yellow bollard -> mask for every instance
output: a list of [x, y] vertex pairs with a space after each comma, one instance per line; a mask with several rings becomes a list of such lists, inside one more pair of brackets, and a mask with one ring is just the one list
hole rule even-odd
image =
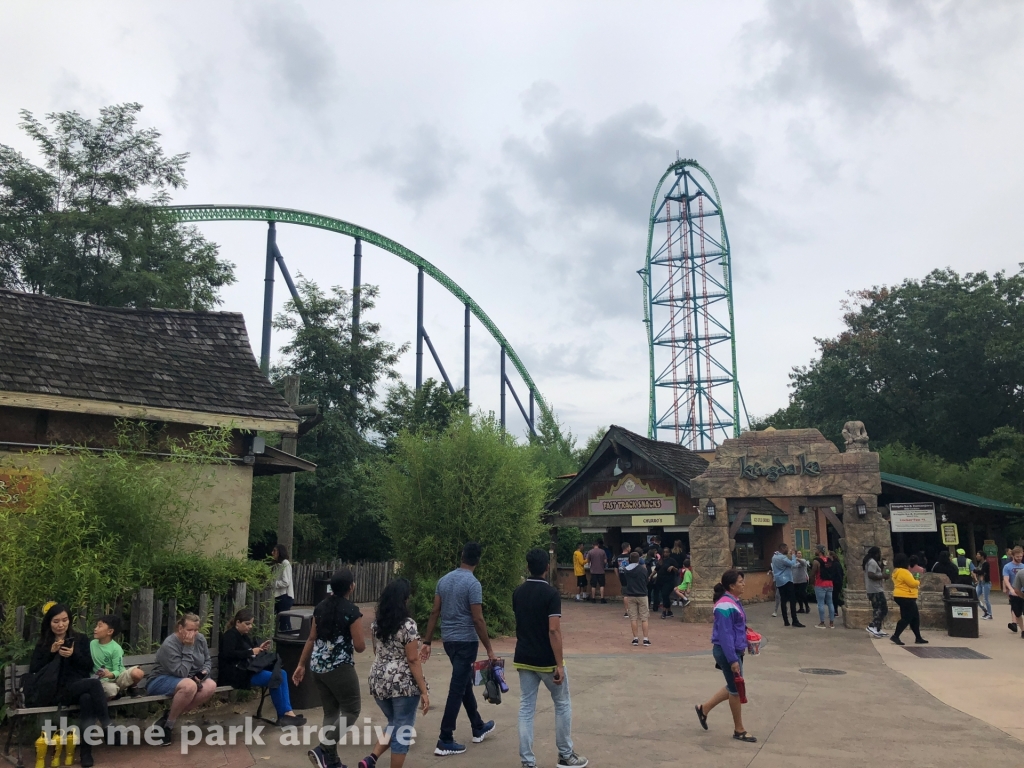
[[35, 742], [36, 755], [35, 768], [45, 768], [45, 764], [47, 752], [51, 742], [47, 740], [45, 732], [41, 732], [40, 736]]
[[61, 746], [65, 739], [64, 731], [59, 731], [54, 734], [52, 742], [54, 749], [54, 754], [51, 763], [51, 768], [59, 768], [60, 764]]
[[76, 736], [77, 730], [72, 729], [68, 736], [66, 742], [67, 745], [65, 755], [65, 766], [71, 766], [74, 761], [74, 755], [76, 744]]

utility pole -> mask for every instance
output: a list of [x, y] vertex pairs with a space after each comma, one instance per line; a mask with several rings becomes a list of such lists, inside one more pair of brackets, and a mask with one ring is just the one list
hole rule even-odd
[[[295, 482], [295, 473], [289, 472], [280, 475], [279, 513], [278, 518], [277, 543], [287, 547], [290, 558], [294, 558], [293, 544]], [[294, 407], [298, 404], [300, 391], [300, 378], [297, 374], [284, 377], [284, 400]], [[297, 437], [283, 437], [281, 443], [281, 450], [292, 455], [296, 455], [298, 438]]]

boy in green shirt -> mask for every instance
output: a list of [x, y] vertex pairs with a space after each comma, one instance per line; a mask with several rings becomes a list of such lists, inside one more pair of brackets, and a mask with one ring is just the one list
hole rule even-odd
[[680, 601], [680, 605], [684, 607], [690, 602], [689, 593], [692, 583], [693, 578], [689, 556], [684, 561], [681, 571], [681, 579], [680, 584], [672, 591], [675, 598]]
[[123, 664], [123, 649], [113, 638], [121, 629], [121, 619], [113, 615], [106, 615], [99, 619], [94, 630], [94, 638], [89, 645], [93, 664], [93, 673], [98, 677], [105, 692], [110, 699], [116, 698], [120, 693], [138, 684], [144, 676], [143, 670], [137, 666], [126, 669]]

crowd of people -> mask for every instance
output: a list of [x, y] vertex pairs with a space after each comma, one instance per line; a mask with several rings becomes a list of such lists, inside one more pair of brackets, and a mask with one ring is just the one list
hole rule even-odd
[[[685, 607], [689, 602], [689, 591], [693, 581], [689, 556], [684, 552], [682, 540], [676, 540], [671, 548], [661, 546], [660, 536], [654, 535], [646, 547], [623, 542], [620, 554], [613, 560], [602, 539], [597, 539], [588, 551], [582, 542], [577, 547], [573, 556], [574, 574], [577, 580], [576, 602], [585, 601], [607, 603], [605, 595], [607, 571], [617, 571], [626, 617], [633, 621], [648, 621], [650, 611], [661, 611], [661, 619], [674, 618], [673, 607]], [[630, 598], [639, 597], [641, 570], [643, 574], [643, 594], [646, 598], [642, 617], [630, 615]], [[650, 644], [644, 629], [644, 645]], [[631, 592], [627, 592], [627, 580], [631, 583]], [[638, 643], [634, 626], [634, 644]], [[632, 602], [639, 609], [638, 600]]]

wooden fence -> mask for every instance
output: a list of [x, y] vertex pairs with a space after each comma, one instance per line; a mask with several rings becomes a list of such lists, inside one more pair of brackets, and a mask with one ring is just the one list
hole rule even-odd
[[383, 590], [396, 576], [399, 564], [395, 561], [348, 563], [338, 560], [333, 561], [310, 563], [292, 563], [292, 571], [296, 605], [314, 605], [314, 580], [321, 577], [328, 578], [337, 568], [348, 567], [353, 573], [355, 584], [355, 592], [351, 601], [358, 603], [375, 603]]
[[[141, 588], [135, 592], [129, 603], [116, 605], [111, 612], [122, 617], [124, 621], [123, 636], [119, 641], [132, 653], [142, 654], [151, 653], [174, 630], [178, 617], [187, 612], [193, 612], [200, 616], [203, 633], [206, 637], [212, 654], [216, 655], [219, 649], [220, 636], [235, 613], [246, 606], [254, 612], [254, 632], [261, 636], [269, 636], [274, 630], [273, 598], [271, 589], [249, 590], [246, 583], [236, 583], [227, 595], [216, 595], [211, 598], [206, 592], [186, 601], [170, 600], [166, 602], [155, 598], [153, 588]], [[27, 616], [25, 606], [15, 608], [15, 622], [16, 636], [26, 640], [33, 640], [39, 636], [42, 617], [38, 615]], [[73, 624], [76, 630], [90, 637], [96, 620], [107, 612], [101, 605], [90, 608], [82, 607], [75, 612]]]

